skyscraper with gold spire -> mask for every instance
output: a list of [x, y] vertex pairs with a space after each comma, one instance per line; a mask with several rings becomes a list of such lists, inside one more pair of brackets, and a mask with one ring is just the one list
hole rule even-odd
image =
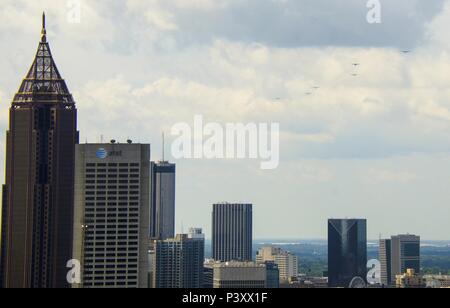
[[35, 58], [11, 104], [9, 129], [7, 133], [6, 156], [6, 179], [3, 188], [1, 255], [1, 278], [3, 286], [23, 288], [67, 287], [66, 274], [66, 263], [72, 258], [74, 173], [74, 148], [79, 138], [77, 130], [77, 112], [74, 100], [56, 66], [48, 44], [44, 13], [41, 38]]

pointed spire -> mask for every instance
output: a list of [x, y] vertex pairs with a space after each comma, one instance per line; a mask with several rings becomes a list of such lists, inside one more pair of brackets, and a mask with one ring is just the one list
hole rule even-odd
[[46, 43], [46, 19], [45, 12], [43, 12], [42, 19], [42, 26], [41, 37], [41, 41], [42, 43]]
[[24, 103], [33, 102], [38, 100], [41, 102], [55, 102], [54, 95], [57, 95], [59, 100], [66, 104], [74, 104], [73, 98], [64, 80], [58, 70], [51, 53], [49, 44], [47, 43], [46, 30], [46, 24], [45, 11], [42, 15], [42, 27], [41, 38], [35, 58], [27, 74], [14, 98], [14, 103]]

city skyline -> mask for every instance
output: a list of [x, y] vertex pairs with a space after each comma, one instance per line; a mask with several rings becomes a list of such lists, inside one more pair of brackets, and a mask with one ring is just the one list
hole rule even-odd
[[[221, 200], [253, 203], [255, 238], [326, 238], [326, 220], [331, 217], [363, 217], [369, 220], [368, 238], [376, 239], [379, 234], [419, 233], [424, 240], [448, 240], [449, 227], [445, 222], [450, 215], [450, 197], [445, 193], [450, 181], [448, 86], [450, 82], [445, 72], [450, 62], [446, 47], [450, 46], [445, 30], [450, 14], [450, 1], [430, 1], [429, 6], [397, 0], [385, 5], [386, 19], [379, 27], [366, 24], [366, 8], [351, 1], [341, 9], [319, 0], [316, 4], [265, 1], [258, 9], [251, 0], [238, 5], [225, 0], [223, 6], [204, 0], [204, 6], [192, 4], [128, 1], [108, 7], [101, 4], [86, 4], [79, 23], [68, 23], [65, 4], [55, 5], [55, 1], [43, 1], [43, 5], [23, 3], [23, 15], [12, 1], [6, 0], [1, 16], [5, 22], [0, 25], [1, 43], [5, 56], [0, 61], [1, 130], [0, 147], [5, 148], [5, 132], [8, 124], [7, 109], [32, 58], [39, 33], [41, 11], [46, 9], [48, 17], [49, 38], [57, 62], [75, 98], [79, 112], [80, 142], [114, 138], [124, 143], [127, 138], [152, 144], [152, 153], [159, 153], [161, 131], [170, 132], [170, 127], [180, 121], [191, 123], [194, 112], [203, 114], [210, 121], [279, 121], [282, 129], [281, 165], [275, 171], [261, 171], [254, 161], [190, 160], [169, 160], [177, 165], [177, 234], [181, 226], [201, 226], [209, 238], [211, 205]], [[327, 35], [328, 28], [320, 23], [306, 32], [297, 26], [320, 13], [334, 12], [335, 16], [331, 21], [341, 35], [331, 40]], [[276, 20], [276, 16], [285, 18], [287, 24], [275, 23], [273, 28], [286, 34], [277, 39], [276, 32], [257, 34], [259, 22], [238, 11], [241, 7], [255, 10], [262, 20]], [[212, 29], [201, 31], [195, 26], [184, 27], [187, 17], [197, 16], [200, 24], [212, 24]], [[393, 18], [411, 29], [389, 35]], [[359, 35], [348, 28], [350, 21], [364, 27], [366, 35]], [[207, 13], [227, 16], [217, 23], [206, 17]], [[225, 32], [226, 21], [238, 19], [237, 26]], [[138, 29], [131, 16], [148, 24], [148, 28]], [[293, 12], [304, 12], [304, 17], [294, 18], [285, 12], [289, 9]], [[413, 20], [404, 16], [404, 11], [421, 16]], [[360, 68], [351, 66], [354, 61], [361, 63]], [[0, 173], [4, 175], [4, 164], [0, 164]], [[2, 149], [0, 161], [6, 160]]]

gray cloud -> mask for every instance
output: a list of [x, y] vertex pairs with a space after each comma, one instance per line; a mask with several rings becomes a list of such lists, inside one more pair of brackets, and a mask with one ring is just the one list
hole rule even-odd
[[[415, 0], [381, 0], [382, 10], [382, 23], [375, 25], [367, 24], [366, 17], [368, 11], [366, 0], [339, 0], [335, 1], [323, 0], [248, 0], [236, 1], [230, 0], [226, 6], [212, 10], [199, 10], [195, 7], [190, 9], [180, 8], [170, 1], [161, 1], [160, 7], [162, 11], [170, 12], [168, 19], [178, 30], [170, 29], [164, 34], [171, 37], [181, 46], [196, 44], [208, 44], [217, 38], [245, 42], [256, 42], [275, 47], [334, 46], [366, 46], [408, 48], [414, 48], [420, 43], [425, 33], [425, 25], [435, 17], [442, 9], [444, 0], [431, 0], [427, 1]], [[136, 21], [140, 23], [144, 17], [137, 16]]]

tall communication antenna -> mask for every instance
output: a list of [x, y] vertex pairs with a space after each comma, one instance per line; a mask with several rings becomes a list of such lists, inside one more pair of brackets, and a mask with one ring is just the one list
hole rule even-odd
[[162, 162], [165, 162], [165, 134], [166, 133], [162, 132]]

